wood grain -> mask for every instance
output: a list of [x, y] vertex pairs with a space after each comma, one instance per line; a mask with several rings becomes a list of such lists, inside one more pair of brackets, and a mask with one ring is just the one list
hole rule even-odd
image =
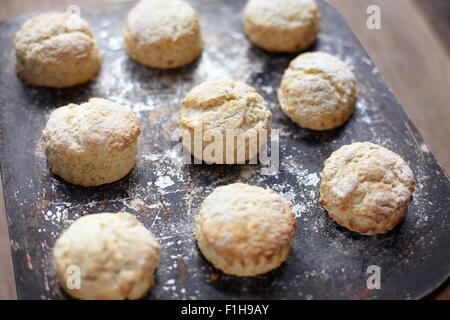
[[[415, 124], [446, 171], [450, 172], [450, 113], [449, 103], [450, 97], [450, 60], [446, 47], [448, 43], [444, 42], [432, 26], [421, 7], [413, 0], [329, 0], [342, 14], [354, 31], [374, 61]], [[6, 225], [1, 186], [0, 187], [0, 299], [16, 298], [11, 261], [10, 245]], [[84, 5], [95, 2], [106, 2], [91, 0], [3, 0], [0, 15], [0, 22], [18, 15], [37, 11], [45, 11], [55, 7], [61, 8], [71, 4]], [[370, 31], [366, 27], [366, 7], [371, 4], [378, 4], [382, 11], [382, 29]], [[431, 297], [437, 299], [450, 299], [450, 287], [448, 282]]]
[[[418, 0], [414, 0], [415, 5], [420, 8], [419, 12], [424, 14], [428, 22], [439, 35], [440, 38], [445, 39], [450, 39], [450, 1], [446, 0], [436, 0], [428, 1]], [[450, 55], [450, 41], [443, 40], [443, 44], [446, 48], [447, 51]]]
[[3, 196], [3, 191], [1, 177], [0, 178], [0, 299], [16, 299], [16, 290], [12, 262], [11, 249], [9, 240], [9, 236], [6, 219], [5, 208]]

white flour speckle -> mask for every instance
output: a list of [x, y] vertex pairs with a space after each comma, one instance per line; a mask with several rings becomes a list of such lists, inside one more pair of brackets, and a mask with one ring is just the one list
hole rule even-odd
[[168, 176], [161, 176], [163, 177], [159, 177], [157, 181], [155, 183], [158, 188], [163, 189], [167, 188], [168, 187], [173, 185], [174, 183], [172, 179]]
[[429, 153], [430, 151], [426, 144], [424, 143], [423, 142], [420, 146], [421, 150], [426, 153]]

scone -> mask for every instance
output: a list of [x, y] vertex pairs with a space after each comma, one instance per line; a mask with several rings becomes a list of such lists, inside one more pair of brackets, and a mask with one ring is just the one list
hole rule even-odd
[[414, 179], [412, 171], [404, 160], [397, 154], [381, 146], [366, 142], [359, 142], [344, 146], [332, 153], [330, 157], [325, 161], [320, 189], [320, 201], [327, 211], [329, 216], [339, 224], [353, 231], [367, 235], [385, 233], [395, 227], [405, 216], [414, 188]]
[[16, 73], [22, 80], [31, 85], [58, 88], [66, 88], [85, 83], [92, 79], [98, 73], [101, 62], [101, 54], [86, 21], [75, 14], [67, 13], [45, 13], [27, 21], [15, 35], [14, 44], [16, 51]]
[[199, 57], [202, 51], [203, 44], [199, 18], [196, 12], [188, 3], [178, 0], [141, 0], [129, 13], [126, 20], [125, 35], [125, 43], [127, 51], [134, 60], [142, 64], [150, 67], [163, 69], [180, 67], [189, 64]]
[[108, 300], [137, 299], [144, 295], [148, 289], [154, 286], [154, 273], [159, 263], [160, 255], [160, 249], [151, 232], [144, 227], [133, 214], [122, 212], [117, 214], [111, 213], [101, 213], [84, 216], [76, 220], [58, 239], [53, 249], [53, 266], [59, 282], [66, 292], [74, 298], [86, 300]]
[[271, 190], [245, 184], [236, 183], [216, 188], [204, 201], [196, 220], [195, 236], [199, 247], [205, 258], [217, 268], [228, 274], [240, 276], [254, 276], [266, 273], [278, 267], [287, 259], [296, 228], [296, 222], [290, 206], [278, 195]]
[[322, 52], [314, 52], [301, 54], [291, 62], [288, 68], [284, 73], [278, 93], [278, 100], [284, 113], [301, 127], [319, 131], [332, 129], [342, 125], [346, 122], [354, 111], [357, 94], [357, 82], [355, 77], [351, 70], [339, 59], [329, 54]]
[[135, 116], [124, 107], [106, 99], [92, 98], [87, 102], [79, 105], [73, 104], [58, 108], [52, 112], [43, 133], [43, 137], [45, 144], [45, 151], [50, 169], [54, 173], [70, 183], [86, 187], [91, 186], [96, 186], [116, 181], [128, 174], [136, 165], [137, 140], [140, 133], [140, 126]]
[[316, 41], [320, 28], [320, 15], [316, 3], [312, 0], [249, 0], [244, 10], [244, 27], [247, 37], [256, 45], [268, 51], [275, 52], [299, 52], [309, 47]]
[[219, 79], [205, 82], [194, 88], [189, 92], [183, 101], [180, 113], [180, 133], [184, 147], [196, 158], [205, 161], [206, 163], [229, 164], [242, 163], [257, 156], [259, 151], [267, 139], [270, 129], [271, 114], [263, 97], [257, 93], [255, 89], [243, 83], [228, 79]]

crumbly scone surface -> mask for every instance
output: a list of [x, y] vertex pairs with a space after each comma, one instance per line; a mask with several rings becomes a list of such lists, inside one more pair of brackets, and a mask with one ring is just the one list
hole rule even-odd
[[305, 25], [309, 22], [311, 23], [315, 19], [317, 7], [313, 0], [250, 0], [246, 8], [247, 17], [252, 20], [253, 23], [264, 25], [270, 25], [279, 28], [293, 28]]
[[92, 38], [92, 34], [86, 21], [79, 17], [78, 15], [66, 13], [49, 13], [47, 14], [43, 14], [27, 21], [15, 35], [14, 45], [17, 50], [29, 51], [37, 45], [42, 45], [46, 41], [50, 41], [55, 37], [62, 39], [77, 35], [78, 34], [83, 34], [89, 38]]
[[198, 19], [197, 14], [190, 5], [183, 1], [174, 0], [170, 1], [164, 0], [143, 0], [136, 5], [129, 13], [126, 23], [126, 29], [130, 36], [138, 38], [140, 42], [147, 44], [154, 44], [167, 39], [170, 39], [174, 41], [178, 38], [190, 33], [197, 33], [198, 25]]
[[101, 54], [90, 30], [87, 22], [77, 15], [68, 13], [46, 13], [28, 20], [14, 36], [14, 46], [16, 50], [16, 71], [19, 77], [27, 83], [34, 85], [61, 88], [69, 87], [89, 81], [98, 73], [101, 62]]
[[310, 46], [315, 42], [320, 31], [320, 14], [316, 3], [312, 0], [249, 0], [245, 8], [243, 17], [244, 31], [251, 42], [265, 50], [273, 52], [298, 52], [303, 50]]
[[153, 274], [159, 262], [159, 246], [149, 230], [148, 230], [131, 214], [122, 212], [117, 214], [109, 213], [101, 213], [85, 216], [78, 219], [64, 232], [57, 241], [54, 248], [54, 268], [64, 288], [67, 276], [66, 271], [68, 267], [74, 265], [79, 267], [81, 272], [81, 289], [68, 290], [71, 295], [83, 299], [137, 299], [153, 284]]
[[[387, 149], [375, 144], [364, 142], [344, 146], [334, 152], [325, 162], [320, 190], [321, 194], [321, 202], [331, 215], [344, 215], [367, 218], [376, 225], [393, 216], [406, 214], [407, 205], [411, 199], [414, 186], [414, 176], [406, 162], [398, 155]], [[370, 230], [362, 233], [370, 233], [375, 230]]]
[[290, 63], [289, 67], [284, 73], [278, 95], [279, 101], [282, 109], [293, 121], [297, 122], [300, 126], [312, 129], [319, 130], [331, 129], [340, 125], [347, 120], [353, 111], [357, 95], [357, 82], [355, 76], [347, 66], [339, 59], [326, 53], [320, 52], [314, 52], [300, 55]]
[[134, 114], [124, 107], [106, 99], [96, 98], [92, 98], [87, 102], [79, 105], [73, 104], [59, 108], [53, 111], [44, 131], [44, 139], [46, 143], [46, 149], [51, 149], [55, 152], [80, 154], [85, 152], [112, 153], [123, 150], [127, 148], [135, 143], [140, 133], [140, 129], [139, 124]]
[[231, 129], [262, 129], [268, 127], [268, 122], [271, 118], [271, 114], [264, 99], [257, 93], [255, 89], [243, 83], [227, 79], [221, 79], [203, 83], [191, 90], [183, 101], [180, 120], [181, 124], [192, 129], [200, 126], [203, 130], [216, 129], [220, 130]]
[[237, 262], [243, 264], [247, 261], [257, 264], [261, 258], [270, 259], [284, 249], [289, 248], [295, 232], [296, 225], [294, 216], [290, 207], [280, 196], [270, 190], [244, 184], [237, 183], [216, 188], [203, 202], [197, 221], [197, 237], [200, 233], [205, 242], [217, 253], [222, 256], [232, 264]]

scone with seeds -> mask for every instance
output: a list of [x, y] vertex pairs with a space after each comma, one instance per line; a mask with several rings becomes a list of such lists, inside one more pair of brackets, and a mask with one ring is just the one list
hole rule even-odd
[[149, 288], [154, 287], [154, 273], [159, 263], [160, 255], [160, 249], [151, 232], [144, 227], [133, 214], [122, 212], [117, 214], [111, 213], [101, 213], [84, 216], [76, 220], [57, 240], [53, 252], [53, 266], [60, 284], [68, 294], [75, 298], [86, 300], [100, 299], [107, 300], [137, 299], [143, 296]]
[[125, 43], [127, 51], [134, 60], [142, 64], [150, 67], [163, 69], [180, 67], [189, 64], [199, 57], [202, 51], [203, 43], [198, 14], [187, 2], [178, 0], [142, 0], [131, 10], [126, 19], [125, 36]]
[[299, 52], [309, 47], [316, 41], [320, 28], [320, 15], [316, 3], [312, 0], [249, 0], [244, 10], [244, 27], [247, 37], [256, 45], [268, 51], [275, 52]]
[[106, 99], [92, 98], [87, 102], [79, 105], [73, 104], [58, 108], [52, 112], [43, 133], [46, 154], [49, 166], [52, 172], [70, 183], [86, 187], [99, 185], [113, 182], [122, 178], [130, 172], [136, 164], [137, 140], [140, 133], [140, 127], [135, 115], [124, 107]]
[[291, 62], [282, 79], [281, 85], [278, 91], [278, 98], [281, 108], [284, 113], [301, 127], [319, 131], [333, 129], [345, 123], [353, 113], [357, 96], [357, 82], [355, 77], [351, 70], [339, 59], [329, 54], [322, 52], [314, 52], [301, 54]]
[[196, 220], [195, 236], [199, 247], [204, 256], [217, 268], [228, 274], [240, 276], [254, 276], [266, 273], [278, 267], [287, 259], [296, 228], [295, 218], [290, 206], [278, 195], [269, 189], [238, 183], [218, 187], [204, 200]]
[[67, 13], [45, 13], [27, 21], [15, 35], [14, 44], [16, 51], [16, 71], [18, 76], [28, 84], [32, 85], [59, 88], [70, 87], [88, 82], [98, 73], [101, 62], [101, 54], [86, 21], [75, 14]]
[[241, 163], [256, 157], [262, 146], [267, 140], [270, 130], [271, 113], [264, 98], [253, 88], [244, 83], [228, 79], [218, 79], [205, 82], [192, 89], [183, 100], [180, 115], [180, 133], [184, 147], [195, 157], [208, 163], [229, 164]]
[[397, 154], [381, 146], [366, 142], [359, 142], [344, 146], [332, 153], [330, 157], [325, 161], [320, 189], [320, 201], [327, 211], [329, 216], [339, 224], [353, 231], [367, 235], [385, 233], [391, 230], [404, 218], [407, 213], [408, 204], [412, 198], [414, 187], [414, 176], [407, 163]]

